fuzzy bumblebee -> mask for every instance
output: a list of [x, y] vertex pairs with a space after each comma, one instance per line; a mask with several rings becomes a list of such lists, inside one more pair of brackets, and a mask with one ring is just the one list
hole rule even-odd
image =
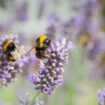
[[48, 58], [47, 57], [46, 51], [47, 49], [50, 45], [51, 44], [51, 40], [49, 39], [48, 38], [46, 35], [42, 35], [36, 39], [36, 46], [34, 47], [34, 51], [37, 58], [42, 59]]
[[17, 49], [15, 44], [13, 40], [11, 39], [7, 39], [3, 44], [3, 50], [6, 55], [8, 60], [11, 61], [16, 61], [17, 58], [19, 58], [20, 54], [19, 50]]
[[85, 46], [90, 42], [91, 38], [91, 36], [89, 34], [85, 34], [81, 36], [80, 39], [80, 43]]

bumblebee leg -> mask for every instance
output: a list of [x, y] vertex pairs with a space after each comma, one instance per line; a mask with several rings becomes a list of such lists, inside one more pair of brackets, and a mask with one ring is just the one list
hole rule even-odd
[[45, 55], [45, 58], [49, 58], [49, 56], [45, 51], [44, 57]]
[[11, 55], [9, 55], [9, 60], [12, 61], [16, 61], [15, 58]]

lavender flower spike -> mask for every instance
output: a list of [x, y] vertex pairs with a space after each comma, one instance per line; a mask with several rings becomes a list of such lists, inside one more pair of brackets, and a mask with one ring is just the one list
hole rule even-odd
[[[19, 46], [19, 42], [16, 36], [8, 35], [6, 35], [1, 38], [0, 39], [0, 85], [7, 85], [9, 83], [14, 81], [15, 79], [16, 81], [16, 75], [22, 72], [23, 61], [27, 58], [24, 56], [23, 55], [21, 59], [21, 57], [17, 60], [13, 62], [9, 61], [7, 56], [3, 50], [3, 46], [4, 42], [8, 40], [9, 39], [13, 40], [13, 41], [17, 48], [21, 49], [21, 46]], [[22, 53], [20, 50], [19, 51]]]
[[98, 97], [98, 105], [105, 105], [105, 89], [103, 90], [98, 90], [98, 95], [97, 93]]
[[57, 86], [62, 85], [63, 81], [62, 73], [64, 72], [64, 68], [63, 67], [67, 61], [68, 60], [68, 56], [69, 50], [70, 52], [73, 48], [72, 49], [72, 45], [71, 41], [70, 43], [66, 43], [68, 42], [64, 39], [63, 39], [58, 42], [52, 42], [50, 47], [48, 48], [47, 53], [49, 56], [47, 61], [45, 63], [44, 61], [45, 68], [41, 70], [40, 70], [39, 74], [35, 74], [31, 75], [29, 79], [30, 79], [31, 82], [35, 85], [35, 89], [45, 94], [52, 94], [54, 90]]

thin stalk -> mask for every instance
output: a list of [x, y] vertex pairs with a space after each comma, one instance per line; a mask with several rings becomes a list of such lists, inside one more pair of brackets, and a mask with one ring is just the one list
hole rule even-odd
[[35, 100], [36, 98], [39, 94], [39, 91], [38, 93], [34, 95], [29, 105], [34, 105]]

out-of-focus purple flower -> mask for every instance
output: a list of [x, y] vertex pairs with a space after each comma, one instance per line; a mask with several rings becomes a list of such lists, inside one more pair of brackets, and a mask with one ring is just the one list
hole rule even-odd
[[71, 19], [67, 21], [62, 24], [63, 26], [62, 34], [67, 36], [67, 34], [69, 39], [70, 35], [72, 35], [72, 29], [74, 21], [75, 21], [74, 18], [71, 18]]
[[98, 105], [105, 105], [105, 90], [98, 90], [97, 94], [98, 98]]
[[8, 22], [4, 23], [0, 23], [0, 33], [5, 33], [11, 30], [11, 28], [15, 22], [13, 18], [10, 18]]
[[29, 79], [30, 79], [31, 82], [35, 85], [35, 89], [39, 91], [39, 92], [43, 92], [45, 94], [49, 94], [53, 93], [53, 92], [55, 88], [63, 83], [62, 74], [64, 72], [64, 68], [63, 67], [67, 61], [68, 59], [68, 55], [69, 51], [73, 49], [72, 46], [72, 42], [67, 43], [65, 39], [63, 39], [59, 42], [52, 43], [50, 47], [48, 48], [47, 53], [49, 57], [48, 58], [47, 62], [44, 63], [45, 67], [44, 69], [40, 70], [38, 74], [31, 75]]
[[27, 1], [25, 2], [21, 5], [22, 6], [17, 7], [15, 12], [16, 14], [16, 19], [20, 21], [26, 21], [28, 18], [28, 5]]
[[56, 14], [51, 14], [50, 17], [50, 23], [48, 24], [51, 24], [47, 27], [46, 31], [46, 35], [50, 37], [52, 39], [56, 38], [56, 35], [58, 35], [58, 26], [59, 28], [60, 29], [59, 25], [60, 27], [60, 22]]
[[0, 68], [1, 66], [0, 71], [0, 85], [6, 85], [11, 82], [15, 80], [16, 79], [16, 75], [22, 72], [22, 68], [27, 61], [29, 59], [25, 59], [28, 58], [23, 55], [21, 56], [17, 59], [15, 59], [17, 60], [13, 62], [9, 61], [7, 56], [4, 52], [3, 47], [5, 41], [9, 39], [13, 40], [13, 41], [17, 48], [21, 48], [18, 50], [22, 53], [20, 49], [22, 48], [19, 46], [19, 42], [16, 36], [11, 36], [13, 35], [8, 36], [10, 35], [6, 35], [1, 38], [0, 39]]
[[87, 48], [87, 53], [86, 53], [88, 58], [92, 60], [96, 60], [102, 52], [103, 50], [103, 49], [102, 45], [103, 47], [102, 43], [102, 39], [98, 38], [94, 38], [89, 44]]
[[39, 0], [39, 4], [38, 7], [39, 5], [38, 9], [38, 13], [37, 17], [40, 19], [43, 15], [46, 5], [46, 1], [44, 0]]
[[[83, 15], [86, 16], [88, 18], [92, 17], [94, 11], [94, 8], [96, 9], [98, 5], [98, 0], [89, 0], [84, 4], [82, 9], [83, 9], [82, 11], [83, 11]], [[84, 9], [83, 8], [84, 8]]]
[[76, 41], [79, 41], [77, 40], [82, 38], [81, 37], [87, 34], [91, 37], [96, 34], [97, 34], [97, 33], [99, 30], [99, 24], [98, 20], [97, 22], [92, 19], [95, 17], [96, 17], [96, 11], [98, 11], [99, 7], [98, 1], [96, 0], [89, 0], [87, 1], [79, 7], [76, 7], [79, 9], [76, 11], [80, 13], [76, 15], [78, 16], [75, 16], [73, 20], [74, 20], [72, 24], [73, 30], [74, 30], [72, 34], [76, 36], [75, 37]]
[[94, 22], [94, 20], [92, 18], [94, 17], [94, 13], [95, 9], [93, 8], [96, 8], [98, 5], [98, 1], [96, 0], [90, 0], [86, 2], [84, 2], [86, 3], [79, 7], [80, 9], [79, 14], [77, 14], [77, 16], [71, 18], [71, 20], [67, 21], [65, 22], [67, 23], [60, 21], [60, 19], [56, 16], [58, 15], [52, 14], [51, 14], [50, 18], [51, 22], [50, 20], [51, 23], [47, 29], [47, 34], [48, 36], [52, 36], [54, 39], [56, 35], [58, 38], [59, 36], [63, 35], [61, 36], [64, 36], [69, 39], [71, 38], [71, 34], [74, 40], [76, 38], [77, 40], [82, 37], [82, 36], [87, 34], [90, 37], [95, 34], [96, 34], [98, 29], [99, 29], [99, 25], [98, 22]]
[[50, 18], [50, 23], [53, 24], [58, 22], [59, 20], [58, 16], [54, 13], [52, 13], [51, 15], [50, 13], [49, 20]]
[[[50, 23], [48, 24], [51, 24], [47, 27], [46, 31], [46, 35], [52, 39], [56, 39], [61, 37], [65, 37], [69, 40], [73, 39], [71, 37], [73, 33], [71, 32], [75, 32], [74, 26], [75, 23], [75, 19], [74, 18], [69, 20], [65, 22], [66, 21], [61, 21], [59, 17], [58, 18], [57, 14], [53, 14], [53, 12], [50, 16]], [[74, 30], [72, 30], [73, 28]]]
[[46, 31], [46, 35], [50, 37], [51, 39], [55, 38], [56, 31], [56, 27], [54, 25], [50, 25], [50, 27], [49, 25]]
[[86, 1], [82, 4], [78, 6], [74, 7], [73, 6], [73, 10], [75, 10], [77, 12], [82, 13], [82, 15], [87, 16], [85, 17], [89, 18], [94, 14], [92, 13], [99, 9], [99, 1], [97, 0], [88, 0]]
[[91, 29], [93, 29], [93, 27], [91, 26], [93, 26], [91, 22], [91, 20], [87, 19], [85, 18], [87, 17], [81, 16], [77, 16], [76, 18], [75, 16], [74, 26], [73, 24], [75, 31], [74, 35], [75, 34], [78, 38], [79, 37], [84, 34], [86, 33], [84, 32], [89, 32], [87, 33], [91, 34]]

